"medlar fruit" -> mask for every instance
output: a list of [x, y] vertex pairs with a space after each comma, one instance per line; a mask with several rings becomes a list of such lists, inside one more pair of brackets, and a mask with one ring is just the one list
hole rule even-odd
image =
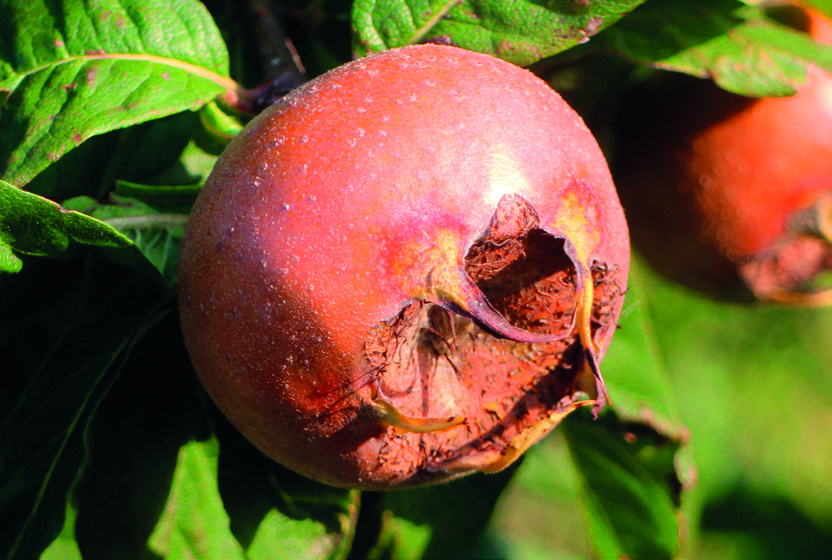
[[182, 247], [179, 283], [182, 326], [189, 354], [206, 389], [234, 425], [267, 455], [293, 470], [334, 486], [385, 490], [445, 480], [475, 471], [495, 471], [507, 466], [572, 410], [585, 404], [600, 408], [607, 398], [598, 365], [613, 335], [626, 288], [629, 259], [627, 227], [604, 157], [579, 116], [547, 85], [527, 71], [493, 57], [447, 46], [425, 45], [400, 48], [346, 64], [302, 86], [260, 114], [235, 138], [220, 157], [193, 210]]

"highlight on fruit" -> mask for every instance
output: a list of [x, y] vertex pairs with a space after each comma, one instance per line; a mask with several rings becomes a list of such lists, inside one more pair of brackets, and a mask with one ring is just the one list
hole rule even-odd
[[181, 252], [179, 296], [183, 333], [193, 364], [210, 396], [240, 432], [272, 459], [306, 476], [338, 487], [389, 489], [439, 482], [477, 471], [494, 472], [507, 467], [573, 410], [587, 405], [597, 412], [609, 401], [599, 365], [615, 331], [627, 286], [629, 243], [627, 226], [604, 156], [580, 117], [549, 87], [530, 72], [493, 57], [448, 46], [424, 45], [395, 49], [346, 64], [302, 86], [257, 116], [227, 147], [199, 197], [189, 221]]

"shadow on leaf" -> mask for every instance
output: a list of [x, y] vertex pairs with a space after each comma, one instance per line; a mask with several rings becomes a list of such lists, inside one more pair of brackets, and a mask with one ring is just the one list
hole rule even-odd
[[739, 485], [721, 499], [707, 504], [702, 514], [701, 526], [704, 533], [719, 534], [743, 540], [749, 548], [747, 552], [760, 560], [769, 559], [819, 559], [828, 558], [832, 543], [832, 527], [823, 527], [809, 517], [787, 498], [775, 495], [756, 492]]

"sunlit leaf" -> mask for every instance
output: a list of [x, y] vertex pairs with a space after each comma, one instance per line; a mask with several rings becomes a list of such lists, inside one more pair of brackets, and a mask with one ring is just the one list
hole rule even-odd
[[807, 64], [812, 62], [832, 70], [832, 47], [815, 43], [808, 36], [769, 20], [759, 6], [750, 6], [738, 0], [709, 0], [694, 2], [679, 0], [654, 0], [640, 7], [602, 35], [592, 46], [621, 54], [639, 63], [712, 79], [726, 90], [751, 96], [791, 95], [804, 82]]
[[361, 491], [335, 488], [310, 480], [275, 463], [259, 451], [226, 422], [218, 419], [217, 426], [220, 448], [218, 484], [224, 506], [230, 517], [230, 530], [243, 546], [249, 558], [256, 560], [270, 560], [279, 558], [289, 560], [325, 558], [337, 560], [346, 558], [350, 551], [359, 516], [359, 506], [363, 503]]
[[429, 40], [451, 43], [467, 49], [491, 54], [520, 65], [527, 65], [586, 41], [601, 30], [609, 26], [644, 0], [619, 0], [603, 2], [554, 2], [544, 3], [526, 0], [397, 0], [392, 2], [375, 0], [358, 0], [353, 7], [354, 50], [360, 55]]
[[[614, 423], [601, 423], [578, 418], [569, 418], [562, 426], [583, 487], [589, 534], [599, 558], [613, 560], [621, 558], [658, 559], [671, 559], [679, 549], [679, 529], [676, 504], [663, 483], [663, 477], [648, 469], [636, 452], [643, 448], [636, 445], [637, 440], [627, 441], [634, 436], [625, 430], [617, 430]], [[671, 446], [662, 463], [672, 476], [675, 447]], [[650, 442], [650, 446], [655, 450], [655, 442]]]
[[75, 511], [71, 505], [68, 505], [66, 517], [63, 530], [47, 549], [43, 553], [40, 557], [40, 560], [83, 560], [83, 559], [74, 535]]
[[106, 0], [93, 5], [77, 0], [9, 0], [0, 6], [0, 89], [10, 92], [0, 115], [0, 129], [5, 133], [0, 148], [0, 177], [17, 186], [22, 186], [65, 153], [91, 136], [200, 106], [223, 92], [233, 93], [237, 87], [228, 77], [228, 59], [225, 46], [207, 10], [195, 0]]
[[[364, 499], [368, 508], [376, 508], [383, 512], [380, 517], [381, 527], [373, 542], [359, 544], [365, 548], [368, 556], [397, 558], [403, 560], [425, 558], [444, 558], [467, 557], [474, 553], [474, 545], [482, 537], [494, 508], [506, 486], [511, 480], [516, 470], [516, 465], [497, 474], [471, 476], [439, 486], [383, 493], [365, 493]], [[365, 553], [364, 549], [359, 547], [358, 552]]]
[[[782, 557], [787, 549], [792, 557], [811, 557], [819, 547], [832, 541], [826, 514], [832, 506], [832, 491], [828, 483], [832, 443], [825, 435], [826, 424], [817, 420], [832, 416], [832, 354], [827, 343], [832, 333], [832, 310], [799, 308], [718, 300], [671, 281], [638, 259], [645, 285], [650, 321], [654, 328], [656, 346], [669, 372], [681, 415], [690, 431], [699, 480], [688, 495], [689, 501], [712, 512], [708, 530], [729, 540], [742, 540], [745, 546], [730, 557]], [[762, 531], [746, 532], [726, 528], [735, 518], [731, 508], [756, 512]], [[797, 537], [785, 548], [778, 529], [788, 527], [791, 534], [815, 535], [809, 542]], [[688, 522], [696, 526], [700, 510], [689, 511]]]
[[642, 276], [643, 272], [638, 266], [632, 266], [628, 289], [618, 328], [607, 355], [602, 364], [615, 414], [624, 420], [649, 424], [660, 433], [678, 440], [685, 439], [687, 435], [686, 430], [680, 420], [673, 388], [660, 350], [656, 346], [654, 327], [647, 308], [651, 304], [648, 289]]
[[[223, 463], [218, 457], [220, 450], [216, 440], [201, 442], [192, 441], [181, 448], [171, 489], [165, 509], [149, 541], [149, 548], [163, 558], [232, 559], [291, 559], [346, 558], [357, 518], [359, 493], [329, 488], [289, 473], [289, 481], [301, 484], [287, 484], [284, 489], [258, 477], [236, 479], [222, 491], [217, 478]], [[260, 465], [267, 465], [265, 457], [254, 456], [255, 463], [248, 466], [249, 473], [257, 475]], [[246, 512], [238, 500], [244, 496], [248, 498]], [[329, 515], [336, 525], [330, 527], [325, 520]], [[236, 468], [246, 468], [235, 459]]]
[[0, 271], [18, 272], [23, 265], [19, 255], [45, 256], [58, 259], [68, 259], [79, 245], [97, 246], [108, 250], [108, 255], [120, 262], [128, 264], [145, 274], [156, 275], [138, 248], [132, 241], [110, 225], [77, 211], [68, 210], [49, 200], [22, 190], [0, 180]]
[[216, 482], [218, 449], [215, 441], [200, 442], [193, 440], [181, 448], [169, 498], [162, 516], [149, 541], [149, 549], [164, 559], [186, 558], [226, 560], [245, 559], [245, 552], [230, 532], [228, 515], [223, 508]]

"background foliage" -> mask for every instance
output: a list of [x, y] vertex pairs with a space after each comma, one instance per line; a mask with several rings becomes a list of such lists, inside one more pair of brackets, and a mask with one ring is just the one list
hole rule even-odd
[[[0, 533], [0, 557], [5, 559], [148, 558], [643, 558], [822, 558], [832, 546], [832, 440], [823, 432], [832, 419], [832, 314], [829, 310], [781, 308], [751, 303], [731, 285], [724, 294], [702, 293], [669, 280], [637, 253], [620, 329], [603, 364], [614, 406], [595, 421], [576, 413], [507, 473], [469, 477], [445, 486], [389, 493], [336, 490], [307, 480], [267, 460], [230, 427], [201, 390], [181, 342], [175, 300], [177, 252], [187, 214], [217, 156], [247, 117], [292, 87], [356, 56], [424, 40], [452, 43], [530, 66], [572, 101], [596, 133], [615, 170], [618, 113], [640, 85], [669, 70], [713, 80], [724, 89], [751, 96], [791, 94], [800, 84], [810, 63], [832, 70], [832, 51], [773, 18], [768, 7], [736, 0], [613, 0], [601, 2], [508, 0], [210, 0], [0, 0]], [[832, 15], [832, 2], [815, 0], [816, 7]]]

